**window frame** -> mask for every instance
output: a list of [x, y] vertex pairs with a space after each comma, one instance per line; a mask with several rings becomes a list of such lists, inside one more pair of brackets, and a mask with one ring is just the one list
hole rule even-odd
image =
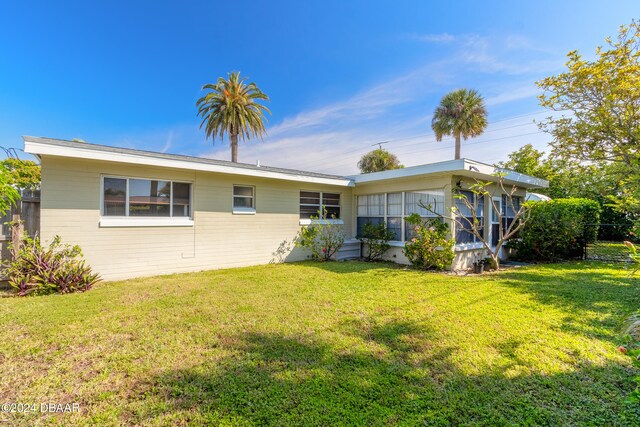
[[[299, 225], [308, 225], [314, 223], [321, 224], [325, 223], [340, 224], [344, 224], [344, 220], [342, 219], [343, 209], [343, 193], [339, 192], [315, 190], [303, 189], [298, 190], [298, 207]], [[339, 210], [339, 216], [334, 219], [317, 219], [303, 218], [300, 216], [302, 213], [300, 207], [303, 206], [317, 206], [318, 210], [324, 206], [337, 207]], [[302, 192], [311, 193], [319, 193], [319, 205], [312, 204], [300, 203], [301, 194]], [[337, 194], [339, 199], [339, 205], [324, 205], [324, 193], [333, 194]]]
[[[232, 184], [232, 188], [231, 205], [233, 214], [247, 215], [251, 215], [256, 214], [256, 185], [236, 184]], [[236, 197], [251, 198], [252, 204], [251, 208], [243, 207], [235, 207], [234, 205]], [[252, 188], [252, 196], [236, 196], [235, 191], [236, 187]]]
[[[100, 206], [99, 210], [100, 214], [99, 223], [99, 227], [133, 227], [156, 226], [193, 226], [194, 222], [194, 206], [193, 202], [194, 186], [194, 182], [187, 180], [178, 180], [154, 177], [145, 177], [124, 175], [104, 174], [100, 174]], [[171, 191], [169, 209], [169, 216], [162, 217], [146, 216], [130, 216], [129, 208], [130, 188], [130, 179], [153, 181], [163, 181], [171, 183]], [[104, 184], [105, 178], [118, 179], [126, 181], [125, 190], [125, 215], [105, 215], [104, 207]], [[173, 195], [174, 197], [173, 183], [189, 184], [189, 216], [174, 216]]]
[[[407, 241], [406, 234], [407, 230], [406, 223], [406, 218], [411, 214], [407, 212], [406, 203], [407, 199], [405, 194], [410, 193], [440, 193], [438, 195], [443, 197], [442, 203], [444, 211], [446, 200], [446, 191], [442, 188], [429, 188], [431, 189], [408, 190], [394, 191], [379, 193], [374, 193], [360, 194], [356, 195], [356, 216], [356, 237], [358, 234], [358, 218], [362, 217], [358, 215], [358, 197], [374, 196], [377, 195], [383, 196], [383, 215], [373, 216], [361, 216], [364, 218], [372, 217], [379, 218], [383, 218], [383, 222], [388, 228], [388, 218], [401, 218], [401, 240], [390, 240], [389, 243], [393, 246], [404, 246]], [[388, 209], [389, 194], [401, 194], [401, 215], [390, 215]], [[421, 218], [441, 218], [437, 215], [433, 214], [434, 215], [422, 216], [421, 214]]]
[[[456, 228], [455, 232], [456, 244], [461, 246], [468, 245], [473, 245], [478, 243], [482, 243], [478, 237], [466, 227], [462, 230], [457, 230], [458, 222], [455, 223]], [[481, 195], [482, 203], [482, 210], [475, 212], [475, 219], [479, 220], [481, 224], [481, 233], [484, 239], [486, 231], [485, 211], [486, 209], [486, 199], [484, 195]], [[460, 189], [455, 191], [457, 191], [458, 195], [464, 195], [469, 200], [468, 195], [469, 194], [473, 196], [472, 205], [480, 207], [480, 203], [478, 200], [478, 194], [468, 189]], [[473, 219], [473, 215], [464, 216], [460, 213], [459, 201], [466, 209], [466, 205], [459, 199], [454, 196], [453, 199], [453, 203], [456, 208], [456, 213], [455, 211], [456, 218], [462, 218]], [[459, 231], [462, 231], [471, 236], [472, 240], [467, 242], [459, 242], [457, 239]], [[466, 219], [462, 224], [470, 224]], [[467, 192], [468, 194], [462, 194]]]

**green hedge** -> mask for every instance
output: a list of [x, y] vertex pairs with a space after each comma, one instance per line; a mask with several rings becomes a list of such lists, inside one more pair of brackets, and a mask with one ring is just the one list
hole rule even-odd
[[598, 230], [598, 224], [600, 220], [600, 206], [596, 201], [578, 198], [568, 198], [539, 202], [526, 202], [531, 210], [531, 215], [525, 226], [520, 231], [518, 237], [509, 243], [509, 247], [515, 249], [515, 257], [524, 260], [551, 261], [578, 258], [582, 256], [584, 245], [596, 241]]

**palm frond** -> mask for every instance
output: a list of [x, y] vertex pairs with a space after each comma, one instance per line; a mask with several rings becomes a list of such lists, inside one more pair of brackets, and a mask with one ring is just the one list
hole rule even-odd
[[438, 141], [441, 141], [443, 137], [460, 135], [464, 140], [481, 135], [484, 131], [487, 125], [487, 113], [483, 98], [476, 90], [470, 89], [461, 89], [451, 92], [444, 96], [436, 109], [435, 109], [432, 121], [432, 128]]
[[206, 84], [201, 88], [208, 92], [197, 100], [197, 115], [202, 118], [200, 128], [204, 128], [206, 135], [214, 140], [236, 135], [244, 140], [256, 137], [262, 138], [266, 132], [265, 124], [266, 120], [265, 113], [272, 114], [268, 108], [256, 101], [269, 101], [269, 97], [259, 89], [255, 83], [246, 83], [246, 77], [241, 77], [239, 72], [228, 73], [227, 78], [220, 77], [215, 84]]

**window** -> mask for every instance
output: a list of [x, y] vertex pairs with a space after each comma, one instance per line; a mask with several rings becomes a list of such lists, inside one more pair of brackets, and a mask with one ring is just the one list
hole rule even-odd
[[[415, 213], [419, 214], [423, 218], [436, 218], [442, 220], [442, 215], [444, 215], [444, 191], [419, 191], [415, 192], [405, 192], [405, 205], [404, 218]], [[405, 240], [409, 240], [413, 237], [415, 233], [412, 227], [408, 226], [405, 220]], [[426, 209], [420, 205], [428, 206], [431, 209]]]
[[103, 209], [103, 215], [108, 216], [126, 216], [126, 194], [127, 180], [118, 178], [109, 178], [105, 177], [103, 184], [104, 188]]
[[[510, 202], [508, 195], [494, 196], [494, 203], [501, 212], [502, 220], [503, 234], [506, 229], [513, 221], [517, 212], [520, 208], [521, 202], [521, 197], [517, 196], [512, 197]], [[499, 216], [492, 211], [491, 240], [492, 247], [498, 244], [500, 237], [500, 225]]]
[[402, 240], [402, 193], [387, 193], [387, 207], [386, 211], [387, 219], [386, 218], [387, 228], [395, 234], [393, 239], [398, 241]]
[[233, 212], [255, 212], [255, 204], [254, 187], [250, 186], [233, 186]]
[[376, 225], [384, 223], [384, 194], [376, 194], [372, 195], [358, 196], [357, 217], [357, 235], [361, 237], [365, 223], [366, 224]]
[[341, 214], [340, 201], [340, 194], [335, 193], [300, 191], [300, 219], [309, 219], [312, 217], [320, 217], [322, 214], [322, 208], [326, 209], [327, 213], [327, 219], [339, 219]]
[[191, 184], [164, 180], [154, 180], [134, 178], [103, 177], [103, 198], [102, 215], [114, 217], [191, 217]]
[[[465, 227], [461, 227], [456, 223], [456, 243], [472, 243], [480, 241], [471, 230], [474, 222], [474, 213], [467, 205], [463, 199], [455, 198], [456, 216], [459, 221]], [[483, 235], [484, 229], [484, 196], [477, 197], [479, 196], [471, 191], [459, 191], [458, 195], [466, 198], [466, 199], [472, 206], [476, 206], [475, 219], [479, 224], [478, 230], [481, 235]]]
[[506, 230], [507, 227], [511, 225], [515, 217], [515, 214], [519, 211], [521, 203], [521, 197], [517, 196], [512, 196], [511, 201], [507, 195], [502, 195], [503, 227]]
[[[362, 195], [357, 197], [357, 236], [361, 236], [365, 224], [377, 225], [384, 223], [394, 234], [394, 241], [402, 241], [412, 238], [412, 229], [406, 225], [404, 219], [412, 213], [417, 213], [424, 218], [432, 217], [437, 218], [444, 213], [444, 192], [440, 190], [430, 191], [385, 193], [381, 194]], [[419, 206], [420, 201], [430, 207], [435, 213]]]
[[129, 216], [142, 216], [165, 217], [171, 216], [171, 181], [163, 181], [139, 179], [129, 179]]

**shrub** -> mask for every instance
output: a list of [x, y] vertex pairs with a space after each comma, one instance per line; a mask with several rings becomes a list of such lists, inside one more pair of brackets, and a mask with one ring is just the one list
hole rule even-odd
[[[619, 350], [632, 358], [634, 365], [638, 368], [640, 368], [640, 311], [626, 318], [623, 326], [622, 333], [623, 345], [619, 347]], [[640, 403], [640, 376], [634, 376], [634, 382], [637, 384], [635, 390], [631, 392], [627, 400], [630, 403]]]
[[394, 233], [386, 227], [387, 226], [383, 223], [376, 225], [367, 223], [363, 227], [362, 235], [359, 239], [362, 243], [366, 245], [368, 251], [365, 260], [372, 261], [381, 259], [385, 252], [390, 248], [389, 241], [394, 238]]
[[343, 244], [345, 239], [345, 235], [342, 229], [342, 225], [337, 224], [329, 219], [335, 219], [335, 215], [328, 219], [326, 209], [323, 209], [323, 213], [321, 217], [311, 217], [313, 223], [301, 229], [295, 239], [295, 245], [310, 250], [312, 259], [319, 261], [326, 261], [330, 260]]
[[529, 202], [531, 210], [530, 218], [523, 228], [519, 231], [519, 238], [509, 242], [509, 247], [515, 249], [515, 257], [520, 259], [531, 260], [549, 261], [578, 258], [583, 255], [584, 246], [595, 241], [597, 237], [600, 208], [599, 204], [595, 201], [587, 199], [570, 198], [538, 202]]
[[9, 284], [14, 287], [20, 296], [30, 295], [39, 295], [53, 293], [68, 293], [89, 290], [94, 284], [100, 280], [98, 274], [92, 272], [90, 267], [81, 258], [81, 249], [76, 245], [61, 244], [61, 237], [56, 236], [48, 247], [42, 246], [39, 238], [32, 239], [28, 237], [23, 239], [20, 248], [15, 259], [8, 264], [7, 273], [9, 277]]
[[[633, 265], [631, 275], [635, 274], [640, 268], [640, 253], [634, 244], [629, 241], [625, 241], [624, 244], [628, 249], [629, 253], [629, 257]], [[637, 340], [640, 341], [640, 335]]]
[[430, 218], [425, 221], [417, 214], [413, 214], [405, 219], [409, 225], [413, 227], [415, 235], [410, 241], [405, 244], [404, 253], [413, 266], [420, 269], [429, 269], [434, 268], [440, 270], [450, 268], [455, 256], [453, 249], [455, 243], [454, 239], [448, 239], [448, 225], [436, 218]]

